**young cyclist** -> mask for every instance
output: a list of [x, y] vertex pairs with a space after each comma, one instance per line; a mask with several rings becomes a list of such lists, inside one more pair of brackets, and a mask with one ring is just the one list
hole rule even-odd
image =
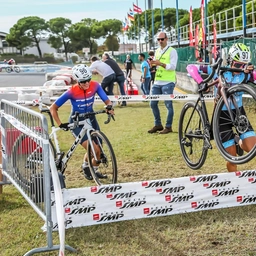
[[[234, 72], [226, 71], [224, 74], [224, 79], [230, 86], [246, 82], [254, 82], [256, 77], [256, 73], [253, 69], [255, 68], [250, 64], [251, 58], [251, 52], [249, 48], [245, 45], [241, 43], [236, 43], [232, 45], [229, 51], [228, 64], [231, 68], [239, 68], [244, 69], [244, 72]], [[237, 154], [236, 143], [237, 142], [241, 148], [243, 150], [248, 152], [253, 148], [256, 143], [256, 135], [251, 125], [245, 133], [241, 134], [232, 132], [229, 125], [225, 124], [220, 128], [222, 143], [228, 153], [235, 156]], [[198, 84], [202, 83], [203, 79], [200, 75], [200, 72], [211, 74], [213, 69], [208, 65], [194, 65], [192, 64], [187, 66], [187, 69], [189, 73], [195, 80]], [[229, 172], [233, 172], [237, 171], [237, 165], [227, 162], [226, 166]], [[244, 108], [242, 104], [242, 95], [239, 95], [237, 99], [237, 103], [243, 114], [246, 115]], [[225, 117], [228, 116], [226, 106], [223, 106], [222, 112], [221, 116]], [[218, 84], [221, 82], [215, 73], [214, 80], [215, 80], [212, 84]], [[215, 87], [215, 93], [217, 96], [219, 87]], [[249, 74], [245, 82], [245, 73]]]
[[[73, 67], [73, 77], [78, 83], [74, 85], [68, 90], [61, 95], [50, 107], [50, 111], [54, 119], [59, 127], [66, 131], [68, 130], [68, 124], [73, 122], [71, 116], [75, 114], [78, 110], [79, 113], [93, 112], [93, 107], [95, 95], [97, 93], [103, 102], [107, 105], [106, 110], [109, 113], [113, 115], [115, 110], [112, 107], [112, 103], [98, 82], [91, 80], [92, 74], [88, 66], [80, 64]], [[59, 117], [58, 113], [58, 109], [68, 100], [70, 100], [72, 107], [70, 116], [69, 123], [62, 123]], [[85, 178], [89, 180], [93, 179], [89, 169], [87, 157], [87, 152], [84, 157], [84, 162], [82, 166]], [[96, 174], [100, 178], [107, 178], [101, 174], [98, 170], [98, 164], [93, 160], [93, 164]], [[96, 117], [92, 117], [91, 122], [94, 129], [100, 130]], [[81, 145], [87, 150], [87, 134], [82, 138]], [[81, 132], [82, 127], [78, 127], [71, 131], [75, 137]], [[96, 155], [100, 153], [99, 147], [95, 144]]]

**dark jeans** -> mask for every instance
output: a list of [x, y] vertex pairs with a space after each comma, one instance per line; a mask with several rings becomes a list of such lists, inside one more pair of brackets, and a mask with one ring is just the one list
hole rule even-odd
[[114, 74], [112, 74], [108, 76], [103, 78], [102, 83], [101, 81], [101, 85], [103, 89], [107, 95], [114, 95], [113, 90], [114, 84], [116, 77], [116, 75]]
[[144, 83], [141, 83], [141, 88], [143, 92], [144, 95], [149, 95], [150, 93], [150, 81], [151, 77], [147, 77], [149, 78], [145, 78]]
[[[116, 76], [116, 80], [114, 80], [118, 83], [119, 87], [119, 88], [121, 95], [126, 95], [124, 88], [125, 76], [123, 75], [118, 75], [120, 76]], [[126, 101], [123, 101], [122, 104], [126, 104]]]
[[126, 68], [126, 77], [129, 77], [130, 78], [132, 74], [132, 69], [128, 68]]

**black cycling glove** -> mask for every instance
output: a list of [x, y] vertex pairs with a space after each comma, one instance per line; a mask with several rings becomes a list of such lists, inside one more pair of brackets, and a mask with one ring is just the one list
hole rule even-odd
[[111, 105], [107, 105], [106, 108], [108, 111], [113, 110], [113, 106]]
[[68, 131], [69, 129], [68, 125], [70, 124], [68, 123], [62, 123], [59, 125], [59, 129], [60, 128], [65, 131]]

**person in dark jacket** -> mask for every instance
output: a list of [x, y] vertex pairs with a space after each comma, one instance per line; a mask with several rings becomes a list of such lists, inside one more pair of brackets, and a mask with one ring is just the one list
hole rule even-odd
[[[115, 60], [111, 58], [110, 57], [108, 53], [104, 53], [102, 56], [102, 61], [103, 61], [112, 68], [116, 75], [115, 83], [116, 82], [118, 83], [121, 95], [126, 95], [124, 88], [125, 77], [123, 72]], [[126, 106], [126, 101], [122, 101], [121, 106]]]

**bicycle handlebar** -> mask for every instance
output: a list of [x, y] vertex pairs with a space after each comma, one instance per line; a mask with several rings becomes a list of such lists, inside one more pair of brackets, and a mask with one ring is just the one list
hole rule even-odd
[[106, 110], [99, 110], [99, 111], [83, 113], [75, 112], [75, 114], [70, 117], [74, 120], [75, 126], [76, 126], [79, 121], [79, 117], [85, 118], [86, 119], [92, 117], [90, 116], [94, 116], [98, 114], [106, 113], [108, 116], [107, 120], [103, 122], [105, 123], [103, 124], [108, 124], [110, 121], [112, 117], [113, 121], [115, 121], [115, 120], [114, 116], [106, 112]]
[[[201, 82], [206, 83], [210, 81], [213, 77], [216, 72], [217, 69], [217, 72], [220, 67], [223, 60], [223, 59], [220, 58], [215, 64], [210, 65], [212, 68], [212, 73], [206, 78]], [[217, 73], [218, 75], [218, 72]]]
[[[219, 60], [214, 64], [210, 65], [212, 68], [212, 72], [207, 78], [203, 80], [203, 83], [206, 83], [210, 81], [213, 77], [215, 73], [219, 76], [219, 75], [221, 76], [225, 71], [236, 72], [244, 72], [244, 69], [236, 68], [227, 67], [221, 66], [221, 65], [223, 61], [222, 57], [221, 59], [220, 57]], [[248, 76], [247, 72], [246, 74], [245, 72], [246, 77]], [[250, 65], [250, 63], [247, 64]]]

